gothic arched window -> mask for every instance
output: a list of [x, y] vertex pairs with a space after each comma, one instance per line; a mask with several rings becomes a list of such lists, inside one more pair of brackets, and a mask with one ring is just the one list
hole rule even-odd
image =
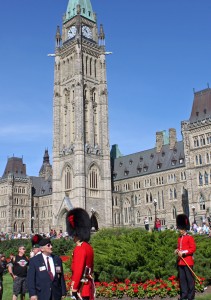
[[177, 199], [177, 192], [175, 187], [174, 190], [174, 199]]
[[208, 179], [208, 175], [206, 171], [205, 171], [204, 175], [205, 181], [205, 185], [208, 185], [209, 184]]
[[141, 221], [141, 215], [139, 211], [138, 211], [136, 215], [136, 223], [140, 223]]
[[94, 165], [90, 168], [88, 178], [88, 183], [90, 194], [90, 196], [96, 197], [99, 194], [100, 182], [99, 169]]
[[25, 230], [25, 226], [23, 222], [21, 225], [21, 232], [24, 232]]
[[205, 210], [206, 207], [205, 202], [204, 196], [201, 194], [200, 194], [199, 198], [200, 210]]
[[131, 204], [129, 200], [127, 199], [124, 203], [124, 210], [123, 208], [124, 214], [124, 222], [126, 223], [130, 223], [131, 219]]
[[65, 169], [65, 190], [71, 190], [72, 188], [72, 179], [73, 181], [72, 171], [70, 167], [68, 165]]
[[149, 221], [152, 221], [152, 213], [150, 209], [149, 209], [147, 214], [148, 216]]
[[199, 185], [203, 185], [203, 177], [201, 173], [199, 171]]
[[177, 211], [175, 207], [173, 207], [172, 211], [172, 215], [173, 219], [176, 219], [177, 213]]
[[16, 221], [13, 226], [14, 232], [17, 232], [18, 231], [18, 227]]

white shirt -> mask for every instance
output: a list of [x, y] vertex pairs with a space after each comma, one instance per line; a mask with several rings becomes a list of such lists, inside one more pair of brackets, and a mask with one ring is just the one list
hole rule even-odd
[[[50, 256], [48, 256], [49, 258], [49, 262], [51, 270], [52, 273], [55, 278], [55, 268], [53, 260], [54, 259]], [[47, 271], [48, 270], [47, 263], [47, 257], [46, 255], [42, 253], [46, 267]]]

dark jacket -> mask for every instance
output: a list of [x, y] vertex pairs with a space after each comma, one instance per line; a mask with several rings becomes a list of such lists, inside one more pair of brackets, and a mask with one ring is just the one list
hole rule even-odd
[[29, 293], [29, 297], [37, 295], [39, 300], [49, 300], [52, 294], [55, 300], [60, 300], [62, 296], [66, 296], [66, 289], [63, 271], [62, 262], [60, 258], [56, 255], [52, 255], [54, 263], [55, 269], [55, 276], [53, 280], [51, 280], [44, 261], [42, 254], [38, 254], [38, 255], [30, 259], [29, 268], [27, 277], [27, 281]]

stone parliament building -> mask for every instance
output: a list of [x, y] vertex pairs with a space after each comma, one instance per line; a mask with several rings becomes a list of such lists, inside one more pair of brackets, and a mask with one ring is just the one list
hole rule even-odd
[[63, 17], [62, 30], [57, 26], [55, 41], [56, 43], [55, 52], [53, 113], [53, 156], [51, 165], [48, 150], [44, 152], [43, 162], [38, 177], [27, 175], [26, 168], [22, 158], [14, 157], [9, 157], [4, 171], [0, 181], [0, 231], [17, 233], [48, 232], [52, 228], [65, 231], [65, 213], [73, 207], [82, 207], [87, 210], [90, 215], [95, 214], [100, 228], [105, 227], [144, 227], [144, 217], [148, 217], [152, 229], [156, 216], [160, 218], [163, 228], [175, 226], [176, 214], [184, 212], [189, 216], [192, 223], [195, 219], [199, 224], [205, 218], [210, 216], [211, 190], [211, 91], [210, 87], [194, 93], [193, 105], [189, 120], [181, 122], [182, 141], [178, 141], [175, 129], [171, 128], [167, 131], [156, 132], [155, 144], [154, 148], [142, 151], [125, 156], [121, 155], [117, 145], [113, 145], [110, 152], [108, 122], [108, 96], [106, 74], [106, 62], [105, 35], [102, 24], [98, 30], [96, 14], [92, 11], [91, 0], [69, 0], [66, 12]]

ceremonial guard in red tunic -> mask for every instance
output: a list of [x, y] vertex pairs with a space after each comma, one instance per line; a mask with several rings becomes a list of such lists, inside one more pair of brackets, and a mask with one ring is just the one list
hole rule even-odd
[[179, 255], [178, 256], [178, 269], [179, 273], [180, 291], [180, 300], [184, 299], [193, 300], [195, 296], [195, 282], [193, 272], [191, 272], [191, 269], [193, 269], [194, 262], [193, 255], [196, 250], [196, 245], [193, 236], [189, 235], [186, 231], [190, 229], [190, 225], [188, 217], [184, 214], [181, 214], [177, 216], [177, 228], [179, 231], [180, 235], [178, 239], [177, 249], [175, 250], [175, 254]]
[[76, 244], [76, 247], [74, 248], [71, 267], [72, 275], [72, 282], [71, 286], [72, 296], [78, 299], [78, 298], [86, 300], [93, 300], [95, 292], [94, 291], [94, 281], [92, 276], [93, 272], [94, 252], [92, 246], [88, 243], [90, 238], [91, 225], [90, 218], [88, 214], [84, 209], [80, 208], [76, 208], [69, 211], [66, 218], [68, 234], [71, 236]]

